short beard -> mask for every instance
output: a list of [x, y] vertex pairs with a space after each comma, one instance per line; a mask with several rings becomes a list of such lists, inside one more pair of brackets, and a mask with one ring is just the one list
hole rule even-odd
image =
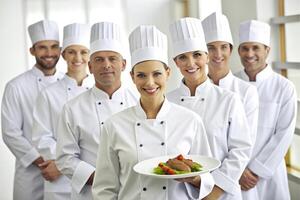
[[44, 61], [38, 58], [36, 58], [36, 62], [42, 69], [49, 70], [55, 68], [56, 65], [59, 59], [59, 57], [55, 56], [56, 59], [54, 63], [50, 65], [51, 64], [47, 64], [43, 62]]

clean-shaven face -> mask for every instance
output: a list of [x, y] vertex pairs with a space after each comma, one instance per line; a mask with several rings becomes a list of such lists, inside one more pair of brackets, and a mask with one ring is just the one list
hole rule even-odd
[[228, 68], [229, 66], [229, 61], [231, 54], [232, 51], [229, 43], [227, 42], [220, 41], [216, 41], [216, 42], [207, 43], [209, 60], [208, 64], [209, 68]]
[[89, 49], [83, 46], [79, 45], [71, 45], [64, 50], [62, 54], [63, 57], [67, 63], [68, 68], [68, 72], [74, 73], [78, 72], [83, 71], [85, 70], [88, 64], [89, 58]]

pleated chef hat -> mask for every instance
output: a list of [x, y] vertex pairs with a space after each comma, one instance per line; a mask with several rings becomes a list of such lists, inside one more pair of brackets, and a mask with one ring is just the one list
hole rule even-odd
[[33, 45], [38, 42], [41, 41], [48, 40], [52, 40], [59, 41], [59, 31], [58, 26], [55, 21], [43, 20], [38, 22], [37, 22], [28, 26], [28, 31]]
[[132, 67], [136, 65], [138, 63], [143, 61], [152, 60], [157, 60], [162, 62], [168, 65], [167, 39], [167, 36], [158, 30], [155, 26], [151, 25], [142, 25], [133, 30], [129, 37], [130, 50], [131, 54], [131, 63]]
[[170, 31], [173, 46], [173, 50], [172, 57], [175, 57], [180, 54], [192, 51], [196, 51], [198, 50], [207, 52], [207, 48], [205, 40], [205, 38], [202, 26], [201, 21], [200, 19], [193, 18], [187, 17], [189, 18], [183, 18], [170, 25], [169, 29]]
[[245, 42], [256, 42], [261, 43], [267, 46], [270, 46], [270, 26], [266, 23], [254, 20], [250, 20], [241, 23], [239, 29], [239, 44], [241, 44]]
[[96, 23], [92, 26], [91, 31], [90, 44], [90, 48], [91, 52], [90, 55], [98, 51], [112, 51], [116, 52], [120, 54], [124, 57], [124, 50], [121, 39], [121, 31], [119, 25], [112, 22], [99, 22], [101, 23]]
[[214, 12], [205, 18], [202, 22], [203, 30], [204, 30], [205, 38], [207, 44], [213, 42], [218, 41], [222, 41], [227, 42], [233, 45], [233, 42], [229, 24], [227, 17], [221, 13], [217, 12]]
[[89, 48], [90, 30], [89, 25], [85, 24], [74, 23], [72, 24], [67, 25], [64, 27], [63, 44], [62, 51], [68, 47], [68, 46], [75, 45], [81, 45], [85, 47]]

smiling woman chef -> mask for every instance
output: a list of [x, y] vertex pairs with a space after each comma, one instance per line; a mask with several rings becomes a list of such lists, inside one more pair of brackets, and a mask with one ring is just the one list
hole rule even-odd
[[181, 181], [151, 178], [139, 175], [133, 171], [133, 166], [137, 163], [146, 159], [171, 154], [198, 154], [211, 156], [211, 153], [204, 127], [200, 117], [183, 107], [174, 104], [168, 101], [165, 97], [166, 84], [170, 74], [170, 69], [167, 65], [167, 40], [166, 36], [153, 26], [140, 26], [131, 33], [129, 40], [133, 67], [131, 73], [132, 78], [141, 96], [140, 101], [138, 105], [125, 110], [113, 116], [105, 122], [101, 135], [95, 177], [93, 187], [93, 195], [94, 199], [103, 199], [136, 200], [140, 199], [159, 200], [165, 200], [169, 199], [176, 200], [194, 199], [202, 198], [210, 192], [214, 183], [210, 174], [206, 174]]

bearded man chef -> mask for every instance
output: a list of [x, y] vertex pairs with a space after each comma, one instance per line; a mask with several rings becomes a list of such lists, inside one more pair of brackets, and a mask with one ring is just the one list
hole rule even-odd
[[258, 112], [259, 105], [258, 100], [258, 94], [256, 88], [249, 83], [233, 75], [230, 69], [229, 65], [229, 61], [233, 48], [233, 42], [229, 24], [226, 16], [219, 12], [215, 12], [205, 18], [202, 22], [206, 43], [207, 44], [209, 60], [208, 65], [208, 75], [215, 85], [216, 84], [222, 88], [227, 89], [237, 94], [241, 100], [243, 104], [247, 119], [250, 130], [252, 143], [254, 144], [255, 142], [257, 128]]
[[202, 121], [199, 116], [187, 109], [172, 103], [167, 100], [165, 96], [166, 87], [170, 72], [168, 65], [167, 42], [167, 37], [154, 26], [150, 25], [141, 25], [132, 32], [129, 37], [132, 65], [131, 76], [141, 96], [140, 101], [137, 105], [114, 115], [106, 121], [102, 130], [98, 155], [95, 179], [93, 186], [93, 196], [95, 200], [109, 199], [130, 200], [177, 200], [200, 199], [207, 195], [211, 190], [214, 183], [210, 173], [195, 177], [178, 180], [170, 180], [153, 178], [137, 174], [132, 168], [135, 164], [146, 159], [161, 156], [179, 154], [197, 154], [211, 156], [211, 153]]
[[108, 22], [101, 22], [93, 25], [91, 30], [90, 47], [91, 51], [89, 65], [90, 72], [94, 75], [95, 85], [89, 90], [83, 93], [65, 104], [58, 124], [57, 133], [57, 158], [56, 162], [59, 170], [65, 175], [71, 179], [72, 192], [71, 196], [73, 200], [80, 199], [92, 199], [91, 188], [93, 181], [96, 162], [98, 145], [99, 143], [100, 129], [106, 119], [113, 114], [136, 104], [138, 100], [136, 91], [121, 84], [121, 72], [126, 68], [126, 60], [123, 58], [124, 54], [124, 49], [121, 40], [121, 33], [120, 28], [117, 24]]
[[53, 84], [42, 91], [38, 97], [33, 113], [34, 122], [33, 122], [32, 139], [36, 147], [46, 162], [43, 172], [47, 178], [44, 185], [45, 189], [44, 199], [55, 200], [71, 199], [71, 185], [68, 178], [60, 173], [55, 164], [56, 154], [56, 146], [57, 134], [56, 129], [59, 117], [64, 104], [69, 100], [89, 89], [94, 85], [94, 80], [92, 76], [87, 74], [87, 70], [89, 57], [89, 45], [90, 29], [89, 25], [74, 23], [64, 27], [63, 45], [62, 50], [62, 55], [67, 64], [67, 72], [62, 80]]
[[238, 51], [244, 70], [236, 74], [242, 79], [248, 81], [257, 88], [259, 96], [259, 116], [256, 142], [254, 146], [252, 157], [240, 180], [241, 187], [243, 191], [243, 199], [262, 199], [282, 200], [290, 199], [290, 195], [288, 185], [287, 174], [284, 157], [292, 140], [295, 127], [297, 105], [296, 100], [297, 99], [294, 85], [287, 79], [273, 71], [271, 65], [266, 62], [270, 49], [270, 26], [266, 23], [254, 20], [250, 20], [240, 24], [239, 33], [239, 46]]
[[48, 85], [55, 82], [61, 78], [64, 74], [56, 72], [56, 63], [58, 62], [60, 54], [59, 37], [58, 25], [52, 21], [44, 20], [33, 24], [28, 27], [29, 34], [32, 42], [32, 46], [30, 50], [31, 55], [35, 57], [36, 63], [32, 69], [18, 76], [7, 83], [2, 100], [2, 135], [4, 141], [16, 158], [13, 199], [16, 200], [42, 200], [44, 191], [44, 182], [41, 174], [42, 164], [44, 160], [32, 143], [32, 126], [33, 118], [32, 114], [34, 105], [39, 92]]
[[168, 93], [167, 97], [175, 103], [190, 109], [197, 113], [203, 120], [212, 152], [213, 156], [221, 161], [221, 167], [212, 172], [215, 181], [215, 185], [211, 193], [205, 198], [210, 199], [216, 199], [241, 200], [241, 191], [238, 181], [249, 160], [251, 154], [252, 144], [250, 137], [250, 133], [244, 109], [238, 95], [230, 91], [222, 89], [210, 82], [210, 80], [207, 76], [206, 65], [208, 61], [207, 49], [204, 34], [202, 27], [201, 20], [194, 18], [183, 18], [170, 25], [170, 31], [173, 47], [173, 59], [176, 65], [180, 70], [184, 78], [181, 82], [180, 87]]

